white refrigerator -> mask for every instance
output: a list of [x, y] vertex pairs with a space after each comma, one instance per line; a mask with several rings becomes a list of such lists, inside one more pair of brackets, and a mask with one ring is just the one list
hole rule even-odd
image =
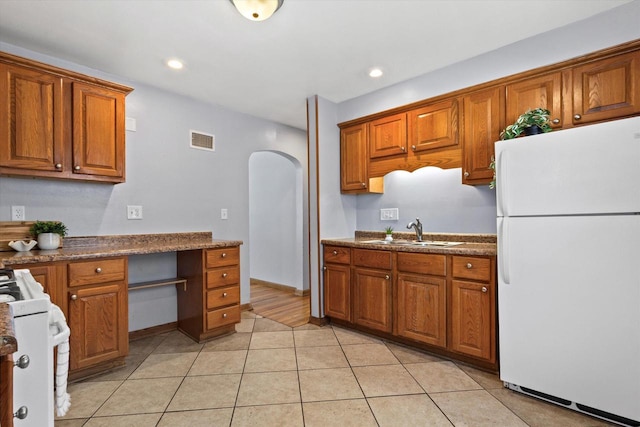
[[498, 253], [498, 292], [500, 379], [511, 389], [624, 425], [640, 425], [640, 117], [636, 117], [496, 143], [496, 170]]

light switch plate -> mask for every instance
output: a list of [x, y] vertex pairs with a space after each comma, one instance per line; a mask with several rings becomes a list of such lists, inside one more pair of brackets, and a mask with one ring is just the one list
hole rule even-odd
[[380, 209], [380, 220], [385, 221], [393, 220], [395, 221], [399, 220], [399, 209], [397, 208], [387, 208], [385, 209]]

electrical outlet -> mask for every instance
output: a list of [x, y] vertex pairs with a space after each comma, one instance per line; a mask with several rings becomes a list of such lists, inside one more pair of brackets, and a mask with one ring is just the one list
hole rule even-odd
[[132, 220], [139, 220], [143, 219], [143, 213], [142, 206], [134, 205], [128, 205], [127, 208], [127, 219]]
[[226, 208], [222, 208], [220, 212], [220, 218], [223, 220], [227, 220], [228, 218], [228, 210]]
[[11, 220], [14, 221], [24, 221], [26, 218], [25, 211], [25, 207], [23, 206], [11, 206]]
[[384, 221], [395, 220], [395, 221], [399, 220], [399, 209], [397, 208], [388, 208], [386, 209], [380, 209], [380, 220]]

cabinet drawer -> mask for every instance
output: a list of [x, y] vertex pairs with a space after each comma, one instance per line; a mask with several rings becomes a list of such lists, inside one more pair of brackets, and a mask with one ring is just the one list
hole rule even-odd
[[236, 305], [207, 312], [206, 319], [207, 329], [209, 330], [213, 329], [230, 324], [236, 323], [240, 322], [240, 305]]
[[239, 283], [240, 275], [240, 271], [239, 266], [235, 265], [233, 266], [216, 268], [210, 270], [206, 272], [206, 288], [209, 289], [237, 284]]
[[234, 285], [229, 287], [219, 288], [212, 290], [207, 291], [206, 304], [207, 310], [230, 305], [239, 304], [240, 300], [240, 289], [238, 285]]
[[384, 269], [391, 270], [391, 252], [382, 250], [353, 249], [353, 262], [355, 266]]
[[350, 248], [337, 246], [324, 246], [324, 262], [329, 263], [350, 264], [351, 252]]
[[452, 269], [453, 271], [453, 276], [457, 278], [463, 278], [481, 281], [491, 281], [491, 259], [487, 258], [454, 256]]
[[239, 264], [239, 247], [226, 247], [225, 248], [215, 249], [210, 249], [206, 251], [206, 268], [220, 267], [221, 266], [235, 265]]
[[446, 255], [407, 253], [398, 253], [397, 258], [397, 267], [398, 271], [440, 276], [446, 276]]
[[97, 259], [88, 261], [68, 263], [68, 274], [69, 286], [80, 286], [90, 284], [102, 283], [125, 280], [126, 276], [126, 258], [119, 258], [115, 259]]

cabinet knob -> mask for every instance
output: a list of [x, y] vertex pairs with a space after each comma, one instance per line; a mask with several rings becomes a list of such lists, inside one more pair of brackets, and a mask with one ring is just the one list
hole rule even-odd
[[55, 163], [55, 168], [59, 170], [62, 169], [62, 164], [58, 163], [56, 165]]
[[385, 279], [388, 280], [390, 279], [390, 276], [389, 275], [385, 275]]
[[227, 297], [227, 293], [225, 292], [223, 292], [222, 296], [223, 298]]
[[227, 273], [223, 273], [222, 276], [222, 278], [225, 278], [229, 275]]
[[581, 115], [580, 114], [576, 114], [572, 117], [576, 120], [580, 120], [581, 119]]
[[22, 406], [13, 414], [15, 419], [16, 418], [17, 418], [21, 420], [26, 418], [28, 414], [28, 410], [27, 406]]
[[470, 263], [467, 263], [466, 266], [467, 269], [470, 269], [474, 266]]
[[405, 152], [406, 150], [407, 149], [403, 146], [399, 148], [401, 149], [401, 151]]
[[365, 188], [366, 187], [366, 183], [362, 182], [361, 185], [362, 188]]
[[223, 313], [222, 317], [225, 318], [227, 317], [227, 313]]
[[470, 175], [468, 171], [464, 171], [464, 177], [469, 177], [469, 175]]
[[331, 253], [333, 253], [333, 255], [337, 255], [339, 253], [335, 250]]
[[560, 122], [561, 121], [557, 118], [556, 118], [552, 120], [552, 123], [555, 124], [559, 124]]
[[323, 270], [326, 271], [327, 269], [327, 267], [325, 266], [323, 266]]
[[14, 362], [14, 366], [15, 366], [21, 369], [24, 369], [28, 367], [30, 363], [30, 359], [28, 355], [24, 355], [20, 356], [17, 361]]
[[414, 145], [411, 146], [412, 150], [416, 151], [414, 150], [416, 150], [416, 146]]
[[488, 291], [487, 287], [485, 287], [483, 286], [481, 290], [482, 290], [483, 293], [486, 293]]
[[77, 166], [74, 166], [74, 171], [80, 171], [81, 167], [79, 165], [75, 165]]
[[100, 273], [102, 272], [102, 269], [99, 267], [98, 266], [95, 270], [95, 272], [99, 274]]
[[228, 255], [226, 253], [222, 253], [221, 256], [223, 258], [224, 258]]
[[76, 294], [72, 294], [70, 297], [72, 301], [73, 299], [73, 301], [77, 300], [77, 296]]

